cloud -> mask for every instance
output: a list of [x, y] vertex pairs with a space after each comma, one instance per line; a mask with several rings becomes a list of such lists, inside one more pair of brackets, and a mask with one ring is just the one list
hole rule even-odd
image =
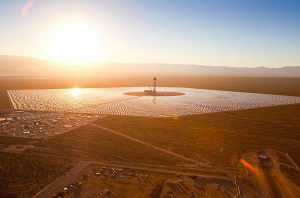
[[28, 14], [31, 10], [33, 6], [34, 2], [34, 0], [27, 0], [27, 1], [22, 8], [21, 13], [21, 15], [25, 17], [25, 16], [29, 15]]

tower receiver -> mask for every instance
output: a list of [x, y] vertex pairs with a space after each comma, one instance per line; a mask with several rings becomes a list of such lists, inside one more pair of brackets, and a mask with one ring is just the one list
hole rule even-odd
[[144, 90], [144, 93], [148, 95], [156, 95], [157, 93], [157, 77], [153, 77], [153, 87], [147, 90]]
[[157, 85], [157, 79], [155, 76], [153, 79], [153, 93], [156, 93]]

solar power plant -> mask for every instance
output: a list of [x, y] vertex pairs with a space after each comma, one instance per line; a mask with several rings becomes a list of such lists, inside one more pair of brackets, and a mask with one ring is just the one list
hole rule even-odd
[[61, 89], [18, 90], [9, 90], [8, 94], [15, 110], [34, 111], [57, 112], [85, 113], [90, 114], [124, 115], [139, 116], [161, 117], [180, 116], [184, 115], [201, 114], [226, 111], [234, 111], [264, 107], [300, 103], [300, 97], [264, 94], [224, 91], [187, 88], [165, 87], [159, 87], [158, 91], [183, 93], [183, 95], [175, 96], [135, 96], [125, 94], [132, 92], [142, 92], [148, 88], [142, 87], [121, 87], [119, 88], [83, 88]]

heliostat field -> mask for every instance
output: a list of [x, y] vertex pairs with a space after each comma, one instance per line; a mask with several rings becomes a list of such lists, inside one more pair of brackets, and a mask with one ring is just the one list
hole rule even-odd
[[146, 87], [123, 87], [119, 88], [89, 88], [57, 89], [23, 90], [9, 90], [8, 94], [15, 110], [21, 110], [59, 112], [85, 113], [94, 114], [123, 115], [158, 117], [163, 116], [175, 116], [210, 113], [225, 111], [233, 111], [271, 106], [283, 105], [300, 103], [300, 97], [250, 93], [223, 91], [187, 88], [161, 87], [158, 89], [167, 92], [180, 92], [184, 95], [170, 96], [136, 96], [125, 94], [129, 92], [143, 92]]

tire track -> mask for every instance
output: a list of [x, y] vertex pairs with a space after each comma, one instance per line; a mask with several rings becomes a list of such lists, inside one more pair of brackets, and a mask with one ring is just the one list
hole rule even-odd
[[107, 128], [97, 124], [89, 124], [94, 127], [105, 131], [121, 137], [136, 143], [146, 146], [163, 153], [170, 155], [179, 159], [199, 165], [208, 167], [212, 167], [207, 164], [207, 163], [200, 162], [191, 158], [186, 157], [177, 153], [171, 151], [154, 145], [150, 143], [143, 141], [127, 135], [125, 134], [109, 128]]

